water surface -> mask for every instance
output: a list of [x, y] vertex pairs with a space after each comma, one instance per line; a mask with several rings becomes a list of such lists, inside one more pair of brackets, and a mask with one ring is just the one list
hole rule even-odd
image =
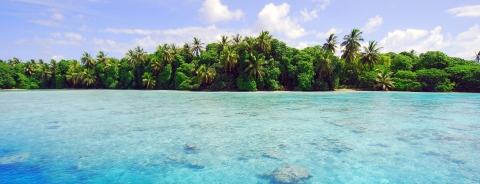
[[302, 181], [306, 183], [480, 183], [480, 94], [440, 93], [325, 92], [313, 93], [291, 92], [261, 92], [253, 93], [156, 91], [63, 90], [59, 91], [0, 91], [0, 183], [273, 183], [272, 179], [265, 175], [284, 165], [295, 165], [309, 170], [312, 177]]

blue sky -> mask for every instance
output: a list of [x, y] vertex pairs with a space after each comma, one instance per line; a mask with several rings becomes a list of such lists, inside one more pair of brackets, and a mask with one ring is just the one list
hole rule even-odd
[[0, 24], [4, 25], [0, 31], [0, 59], [6, 60], [16, 57], [23, 61], [34, 59], [79, 59], [84, 51], [94, 54], [101, 50], [110, 56], [119, 58], [124, 57], [126, 51], [140, 45], [149, 53], [154, 51], [157, 45], [165, 43], [181, 45], [197, 37], [206, 43], [214, 42], [222, 35], [232, 35], [238, 33], [242, 35], [256, 35], [262, 30], [269, 30], [274, 37], [286, 42], [289, 46], [299, 48], [325, 43], [325, 37], [330, 33], [338, 34], [339, 42], [352, 28], [360, 28], [364, 33], [365, 43], [370, 40], [375, 40], [383, 47], [382, 52], [399, 52], [413, 49], [419, 52], [438, 50], [445, 52], [449, 55], [469, 59], [480, 50], [480, 2], [475, 0], [440, 1], [424, 0], [300, 0], [295, 1], [261, 0], [250, 1], [226, 0], [138, 0], [134, 1], [114, 0], [1, 0], [0, 5]]

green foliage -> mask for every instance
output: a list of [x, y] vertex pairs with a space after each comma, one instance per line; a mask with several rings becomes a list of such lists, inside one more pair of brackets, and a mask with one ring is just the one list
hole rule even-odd
[[256, 86], [257, 86], [255, 81], [253, 77], [245, 74], [241, 74], [237, 79], [237, 89], [241, 91], [255, 91], [257, 90]]
[[451, 81], [455, 83], [456, 83], [455, 90], [455, 91], [468, 92], [480, 92], [480, 65], [459, 65], [457, 66], [451, 67], [446, 69], [446, 71], [450, 76]]
[[[316, 90], [321, 91], [334, 90], [337, 86], [361, 88], [373, 90], [377, 87], [382, 90], [415, 91], [454, 91], [480, 92], [480, 66], [473, 61], [448, 56], [444, 53], [431, 51], [417, 56], [414, 50], [397, 53], [390, 52], [382, 55], [376, 41], [370, 41], [367, 47], [360, 48], [360, 43], [363, 39], [361, 30], [353, 29], [349, 34], [343, 37], [332, 35], [321, 45], [305, 48], [301, 50], [287, 46], [284, 42], [272, 37], [268, 31], [263, 31], [256, 37], [235, 35], [230, 38], [224, 35], [217, 42], [206, 45], [199, 38], [194, 38], [192, 42], [179, 47], [174, 44], [160, 44], [154, 53], [149, 54], [139, 47], [128, 51], [122, 59], [109, 58], [101, 50], [95, 58], [85, 51], [79, 60], [66, 60], [45, 62], [33, 60], [22, 62], [16, 57], [0, 64], [0, 88], [48, 89], [77, 88], [141, 89], [218, 90], [236, 90], [245, 91], [268, 90], [296, 90], [307, 91]], [[337, 38], [344, 38], [339, 48]], [[342, 59], [334, 54], [341, 51]], [[389, 70], [395, 72], [393, 76]]]
[[159, 74], [157, 82], [157, 85], [156, 85], [158, 89], [173, 89], [173, 86], [174, 88], [171, 78], [172, 80], [172, 68], [171, 64], [167, 64], [169, 65], [166, 65], [162, 72]]
[[14, 78], [16, 74], [15, 72], [11, 66], [4, 63], [0, 63], [0, 90], [1, 88], [5, 89], [9, 89], [15, 86], [16, 84], [16, 82]]
[[364, 89], [369, 90], [373, 90], [375, 85], [375, 80], [378, 74], [378, 72], [374, 71], [367, 71], [369, 72], [365, 72], [360, 75], [359, 74], [358, 81], [358, 87]]
[[216, 76], [212, 84], [209, 89], [213, 91], [231, 90], [235, 90], [236, 86], [236, 82], [235, 77], [231, 74], [221, 74], [217, 76]]
[[193, 81], [192, 78], [181, 72], [176, 72], [174, 79], [175, 87], [175, 89], [180, 90], [194, 90], [199, 88], [200, 84], [196, 83], [194, 79]]
[[420, 60], [419, 60], [417, 68], [420, 69], [428, 69], [433, 68], [440, 69], [444, 69], [452, 65], [452, 63], [451, 58], [446, 55], [445, 53], [438, 51], [427, 51], [429, 52], [420, 54]]
[[400, 91], [420, 91], [422, 87], [420, 83], [417, 80], [417, 76], [415, 72], [409, 71], [399, 70], [401, 71], [397, 71], [394, 75], [394, 78], [392, 79], [395, 83], [395, 88], [394, 86], [393, 90]]
[[422, 87], [422, 91], [428, 91], [432, 92], [435, 91], [440, 92], [447, 91], [451, 91], [455, 85], [455, 83], [451, 83], [449, 79], [449, 74], [444, 71], [439, 69], [432, 68], [430, 69], [424, 69], [416, 71], [418, 81], [421, 83]]
[[312, 85], [314, 77], [314, 70], [313, 63], [309, 61], [301, 61], [299, 62], [298, 63], [298, 73], [299, 71], [298, 78], [298, 85], [295, 89], [295, 90], [302, 91], [309, 91], [313, 90], [313, 86]]
[[398, 56], [394, 57], [391, 63], [391, 65], [390, 67], [393, 72], [399, 71], [400, 70], [411, 71], [413, 67], [413, 62], [411, 58], [407, 56], [403, 55], [396, 55]]

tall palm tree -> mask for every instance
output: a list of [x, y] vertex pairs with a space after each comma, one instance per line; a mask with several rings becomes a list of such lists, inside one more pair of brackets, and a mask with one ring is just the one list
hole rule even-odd
[[52, 76], [52, 72], [48, 64], [46, 63], [42, 63], [44, 64], [39, 65], [39, 67], [35, 73], [37, 74], [37, 78], [42, 80], [46, 82], [49, 81]]
[[244, 71], [249, 73], [249, 75], [253, 76], [256, 81], [259, 78], [257, 77], [262, 77], [266, 74], [264, 73], [265, 69], [264, 65], [268, 64], [266, 60], [264, 55], [260, 55], [254, 56], [256, 55], [251, 55], [251, 59], [245, 61], [249, 64], [247, 67]]
[[31, 77], [34, 74], [36, 69], [37, 65], [36, 65], [34, 60], [33, 60], [29, 62], [27, 62], [25, 63], [24, 68], [26, 72], [26, 74], [30, 75]]
[[205, 64], [203, 64], [199, 66], [199, 67], [196, 71], [197, 76], [199, 80], [200, 80], [202, 84], [204, 84], [208, 85], [212, 83], [216, 75], [216, 71], [214, 66], [209, 66]]
[[142, 50], [144, 49], [138, 46], [134, 49], [134, 51], [135, 55], [137, 60], [138, 60], [139, 63], [144, 64], [145, 64], [145, 63], [147, 60], [147, 55], [146, 51]]
[[327, 52], [329, 51], [324, 51], [315, 55], [314, 63], [314, 67], [315, 73], [319, 76], [324, 78], [332, 74], [332, 73], [335, 68], [332, 62], [331, 55], [330, 56]]
[[239, 57], [235, 50], [234, 50], [229, 47], [228, 47], [222, 52], [221, 57], [222, 66], [225, 70], [225, 72], [229, 71], [230, 73], [232, 70], [238, 62]]
[[162, 62], [156, 57], [152, 59], [150, 63], [150, 65], [152, 69], [152, 71], [154, 75], [158, 75], [160, 73], [162, 66]]
[[259, 51], [265, 54], [268, 54], [270, 52], [271, 48], [271, 41], [272, 37], [268, 31], [262, 31], [259, 36], [258, 36], [256, 40], [257, 46], [259, 49]]
[[325, 50], [329, 51], [333, 53], [335, 53], [337, 48], [338, 48], [337, 44], [338, 44], [337, 40], [337, 36], [333, 34], [329, 34], [331, 35], [325, 40], [327, 41], [323, 46], [322, 48]]
[[52, 59], [50, 61], [50, 66], [53, 78], [54, 76], [55, 78], [56, 71], [58, 68], [58, 64], [56, 60]]
[[83, 84], [87, 87], [95, 86], [97, 81], [96, 76], [94, 70], [90, 69], [85, 69], [82, 73], [81, 75], [83, 80]]
[[178, 53], [178, 49], [180, 48], [176, 48], [178, 47], [173, 43], [169, 45], [169, 49], [172, 53], [174, 55]]
[[162, 49], [161, 54], [163, 61], [167, 63], [167, 64], [172, 62], [174, 58], [174, 52], [173, 54], [172, 50], [163, 50]]
[[151, 73], [147, 72], [142, 76], [142, 81], [144, 86], [148, 88], [146, 89], [153, 89], [155, 87], [156, 83], [156, 81], [154, 77]]
[[128, 50], [125, 57], [126, 57], [127, 60], [130, 66], [134, 67], [137, 63], [137, 61], [136, 56], [133, 50]]
[[384, 91], [386, 91], [390, 90], [394, 88], [394, 83], [396, 83], [392, 81], [391, 77], [393, 73], [394, 72], [389, 72], [388, 70], [380, 71], [378, 68], [377, 70], [378, 74], [375, 80], [376, 84], [375, 83], [375, 88], [380, 89]]
[[364, 40], [362, 36], [361, 36], [363, 32], [362, 32], [358, 29], [353, 29], [350, 34], [344, 36], [344, 42], [341, 43], [341, 46], [344, 47], [343, 53], [341, 57], [343, 59], [345, 59], [345, 62], [347, 66], [353, 66], [353, 65], [360, 50], [360, 45], [359, 41], [363, 41]]
[[478, 63], [480, 63], [480, 51], [477, 52], [479, 53], [475, 53], [474, 60]]
[[188, 56], [193, 56], [193, 53], [191, 48], [189, 44], [187, 43], [186, 42], [181, 50], [181, 53]]
[[218, 46], [217, 47], [217, 52], [220, 53], [228, 47], [229, 47], [230, 41], [228, 36], [224, 35], [222, 35], [220, 39], [220, 40], [217, 41]]
[[255, 38], [248, 36], [247, 36], [243, 39], [243, 43], [242, 43], [244, 50], [250, 53], [252, 53], [253, 49], [255, 45]]
[[69, 64], [69, 69], [71, 69], [75, 70], [75, 71], [81, 67], [80, 63], [76, 60], [71, 60]]
[[373, 65], [377, 64], [379, 60], [380, 56], [380, 54], [379, 50], [383, 48], [384, 47], [377, 47], [377, 42], [373, 41], [369, 41], [368, 45], [366, 48], [364, 45], [364, 52], [361, 53], [361, 57], [360, 61], [362, 65], [370, 67], [369, 68], [369, 69], [373, 68]]
[[200, 55], [200, 54], [204, 48], [204, 43], [201, 42], [201, 39], [200, 39], [196, 37], [195, 36], [192, 44], [192, 51], [198, 58]]
[[95, 66], [96, 62], [89, 53], [85, 52], [84, 52], [81, 58], [81, 61], [83, 65], [85, 65], [86, 68], [93, 68]]
[[108, 64], [109, 60], [107, 56], [108, 55], [103, 52], [103, 51], [99, 51], [98, 55], [96, 56], [97, 58], [97, 63], [103, 63], [106, 67]]
[[234, 49], [239, 47], [242, 42], [242, 36], [239, 34], [235, 34], [237, 35], [233, 35], [231, 39], [232, 46]]
[[12, 66], [13, 67], [18, 64], [20, 64], [20, 60], [18, 58], [14, 57], [13, 59], [9, 60], [8, 59], [8, 64]]

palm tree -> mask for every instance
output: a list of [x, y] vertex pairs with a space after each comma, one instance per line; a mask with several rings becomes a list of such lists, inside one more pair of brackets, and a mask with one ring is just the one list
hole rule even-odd
[[162, 49], [161, 54], [163, 61], [167, 63], [167, 64], [172, 62], [174, 58], [174, 53], [170, 50], [163, 50]]
[[242, 36], [239, 34], [235, 34], [237, 35], [233, 35], [231, 39], [232, 47], [232, 48], [236, 48], [239, 47], [242, 42]]
[[229, 71], [230, 73], [232, 70], [238, 62], [239, 57], [235, 50], [232, 49], [228, 47], [222, 52], [221, 57], [222, 66], [225, 70], [225, 72]]
[[162, 62], [156, 57], [152, 59], [150, 63], [151, 69], [152, 67], [152, 73], [153, 71], [154, 75], [158, 75], [161, 70], [162, 66]]
[[337, 40], [337, 36], [333, 35], [335, 34], [330, 34], [330, 36], [325, 40], [327, 41], [323, 46], [322, 48], [325, 50], [329, 51], [333, 53], [335, 53], [337, 48], [338, 48], [337, 44], [338, 44]]
[[170, 51], [171, 51], [173, 55], [177, 54], [178, 50], [179, 50], [175, 44], [174, 43], [169, 45]]
[[72, 69], [76, 71], [79, 67], [80, 69], [80, 63], [76, 60], [71, 60], [69, 64], [70, 65], [69, 69]]
[[361, 53], [361, 57], [360, 61], [362, 65], [367, 66], [371, 69], [373, 66], [373, 65], [377, 64], [379, 60], [380, 54], [379, 50], [383, 48], [384, 47], [381, 47], [377, 48], [377, 43], [374, 41], [369, 41], [368, 45], [366, 48], [364, 45], [364, 52]]
[[137, 64], [144, 64], [147, 59], [146, 53], [143, 49], [138, 46], [132, 51], [133, 50], [128, 50], [126, 54], [126, 58], [129, 63], [132, 67], [136, 65]]
[[146, 89], [152, 89], [154, 88], [156, 84], [156, 80], [155, 80], [153, 75], [151, 73], [147, 72], [142, 76], [142, 81], [144, 86], [148, 88]]
[[134, 67], [135, 66], [137, 62], [135, 53], [133, 52], [135, 51], [129, 50], [128, 50], [125, 57], [126, 57], [127, 60], [130, 66]]
[[264, 67], [267, 63], [267, 62], [264, 55], [260, 55], [254, 56], [256, 55], [251, 55], [251, 59], [245, 61], [249, 64], [247, 67], [244, 71], [245, 72], [247, 72], [257, 80], [259, 78], [257, 77], [262, 77], [265, 75], [264, 70], [265, 72], [265, 67]]
[[242, 44], [245, 51], [249, 52], [247, 53], [252, 53], [253, 49], [255, 45], [255, 39], [252, 37], [248, 36], [247, 35], [244, 39]]
[[103, 63], [106, 67], [108, 64], [109, 60], [107, 56], [103, 51], [99, 51], [98, 55], [96, 56], [97, 58], [97, 63]]
[[343, 59], [345, 59], [345, 62], [347, 66], [353, 66], [354, 63], [356, 59], [358, 53], [360, 49], [360, 45], [359, 41], [363, 41], [364, 40], [362, 36], [360, 35], [364, 32], [362, 32], [358, 29], [353, 29], [349, 35], [345, 35], [343, 39], [345, 40], [341, 44], [341, 46], [344, 47], [343, 53], [341, 57]]
[[45, 63], [40, 65], [39, 64], [39, 68], [37, 68], [36, 75], [37, 73], [37, 78], [42, 80], [46, 82], [48, 82], [52, 76], [52, 72], [47, 63]]
[[195, 36], [192, 44], [192, 52], [198, 57], [199, 57], [201, 52], [204, 49], [203, 45], [205, 44], [201, 42], [201, 40], [196, 37]]
[[193, 56], [193, 53], [191, 48], [189, 44], [187, 43], [186, 42], [181, 50], [181, 53], [188, 56]]
[[137, 46], [134, 51], [136, 58], [137, 59], [139, 63], [144, 64], [145, 64], [146, 60], [147, 62], [147, 57], [146, 52], [142, 49], [144, 48], [140, 48], [139, 46]]
[[378, 72], [378, 74], [375, 80], [376, 84], [375, 83], [375, 88], [380, 89], [384, 91], [386, 91], [390, 90], [394, 88], [394, 83], [396, 83], [392, 81], [391, 77], [393, 73], [394, 72], [390, 72], [387, 70], [381, 71], [378, 69], [374, 70]]
[[12, 66], [13, 67], [21, 62], [20, 61], [18, 58], [14, 57], [12, 60], [8, 60], [8, 64]]
[[314, 65], [314, 69], [316, 74], [324, 78], [332, 74], [332, 73], [335, 68], [333, 64], [332, 65], [332, 60], [329, 54], [327, 52], [329, 51], [324, 51], [319, 53], [315, 56]]
[[259, 49], [259, 51], [265, 54], [268, 54], [270, 52], [271, 48], [271, 41], [272, 37], [269, 33], [268, 31], [262, 31], [259, 36], [258, 36], [256, 40], [257, 46]]
[[217, 41], [217, 52], [220, 53], [228, 47], [230, 43], [229, 37], [225, 35], [222, 35], [220, 39], [220, 40]]
[[200, 80], [203, 85], [203, 83], [207, 85], [208, 85], [212, 83], [216, 75], [216, 71], [214, 66], [209, 66], [205, 64], [203, 64], [199, 66], [199, 67], [196, 71], [197, 76], [199, 80]]
[[89, 53], [85, 52], [84, 52], [81, 59], [82, 65], [83, 63], [86, 67], [87, 68], [92, 68], [94, 67], [96, 63], [95, 61]]
[[37, 66], [35, 63], [35, 60], [31, 60], [33, 61], [27, 62], [25, 63], [24, 68], [26, 72], [26, 74], [30, 75], [31, 77], [34, 74]]
[[96, 81], [96, 76], [94, 70], [90, 69], [85, 69], [82, 73], [81, 75], [83, 80], [83, 84], [87, 87], [92, 87], [90, 86], [95, 85], [97, 80]]
[[477, 52], [479, 53], [475, 53], [474, 60], [478, 63], [480, 63], [480, 51]]

